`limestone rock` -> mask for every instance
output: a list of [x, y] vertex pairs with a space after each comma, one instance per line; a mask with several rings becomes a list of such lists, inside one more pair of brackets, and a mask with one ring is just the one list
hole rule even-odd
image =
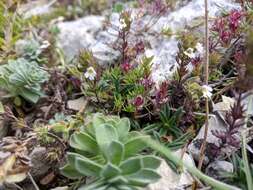
[[86, 103], [85, 99], [83, 98], [85, 97], [80, 97], [80, 98], [73, 100], [69, 100], [67, 103], [67, 107], [70, 109], [77, 111], [79, 111], [85, 107]]
[[207, 167], [206, 171], [207, 175], [208, 175], [214, 178], [219, 179], [223, 173], [233, 173], [233, 164], [227, 161], [224, 161], [218, 160], [213, 162]]
[[40, 177], [46, 174], [50, 168], [50, 164], [49, 166], [47, 159], [46, 161], [47, 151], [45, 147], [35, 147], [32, 152], [31, 152], [29, 156], [31, 159], [32, 167], [31, 171], [31, 175], [35, 178]]
[[[144, 190], [168, 190], [185, 189], [185, 188], [193, 183], [193, 178], [184, 168], [182, 173], [177, 173], [171, 169], [171, 167], [165, 162], [167, 161], [162, 161], [162, 162], [159, 168], [158, 167], [158, 172], [161, 176], [161, 179], [157, 182], [153, 184], [151, 184]], [[183, 159], [183, 161], [190, 165], [194, 166], [194, 162], [190, 155], [186, 154], [184, 154]], [[182, 152], [183, 151], [179, 150], [174, 153], [179, 157], [181, 157]]]

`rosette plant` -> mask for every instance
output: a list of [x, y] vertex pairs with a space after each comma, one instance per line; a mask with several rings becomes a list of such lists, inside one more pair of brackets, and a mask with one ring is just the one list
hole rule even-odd
[[64, 176], [71, 178], [80, 178], [86, 176], [92, 177], [92, 182], [84, 185], [79, 188], [79, 190], [136, 190], [149, 184], [157, 181], [160, 177], [156, 170], [159, 167], [161, 160], [153, 155], [148, 155], [140, 154], [140, 152], [146, 148], [145, 140], [149, 140], [149, 136], [143, 135], [135, 131], [130, 132], [130, 121], [126, 118], [120, 118], [116, 116], [105, 116], [101, 114], [95, 114], [92, 118], [91, 122], [79, 132], [73, 134], [70, 139], [70, 144], [77, 152], [69, 152], [67, 155], [68, 164], [61, 169]]
[[23, 58], [20, 58], [16, 60], [9, 60], [7, 64], [0, 66], [0, 88], [7, 91], [9, 96], [17, 98], [19, 96], [25, 99], [30, 102], [35, 103], [36, 103], [43, 94], [41, 88], [41, 84], [47, 81], [49, 77], [49, 74], [35, 63], [36, 62], [30, 62]]

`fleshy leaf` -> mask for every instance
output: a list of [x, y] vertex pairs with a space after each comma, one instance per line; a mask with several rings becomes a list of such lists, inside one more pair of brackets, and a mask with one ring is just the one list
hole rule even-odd
[[160, 160], [158, 157], [150, 155], [147, 155], [142, 157], [142, 162], [143, 168], [150, 169], [156, 169], [160, 166], [161, 162], [161, 158]]
[[100, 176], [106, 179], [110, 179], [114, 177], [119, 175], [121, 172], [120, 168], [119, 168], [116, 166], [110, 163], [108, 163], [101, 171], [101, 172]]
[[102, 166], [91, 160], [87, 158], [76, 158], [75, 161], [75, 167], [77, 170], [79, 172], [84, 175], [89, 176], [91, 176], [98, 177], [100, 172], [102, 168]]
[[139, 152], [146, 148], [147, 146], [145, 142], [145, 141], [149, 139], [149, 137], [147, 136], [140, 136], [133, 138], [126, 142], [125, 147], [125, 158], [128, 158], [130, 156], [135, 155]]
[[112, 163], [116, 165], [118, 165], [121, 161], [123, 159], [124, 153], [124, 148], [123, 144], [117, 141], [112, 141], [108, 148], [107, 152], [106, 153], [107, 159]]
[[140, 170], [142, 166], [141, 165], [141, 158], [139, 157], [132, 157], [134, 158], [129, 158], [129, 159], [124, 161], [120, 166], [123, 175], [127, 175], [132, 174]]
[[133, 174], [126, 177], [130, 182], [130, 184], [137, 186], [141, 186], [143, 187], [149, 184], [150, 183], [152, 183], [158, 181], [160, 179], [160, 175], [154, 170], [150, 169], [143, 169], [138, 172]]
[[116, 129], [111, 125], [107, 124], [102, 124], [98, 126], [93, 126], [95, 127], [96, 139], [99, 146], [101, 150], [105, 153], [107, 150], [107, 148], [113, 140], [118, 140], [118, 137]]

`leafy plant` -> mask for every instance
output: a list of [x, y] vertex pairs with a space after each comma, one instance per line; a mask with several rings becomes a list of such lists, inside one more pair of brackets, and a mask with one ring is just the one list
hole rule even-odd
[[41, 68], [34, 62], [28, 62], [26, 59], [20, 58], [16, 60], [9, 60], [7, 65], [0, 66], [0, 88], [1, 88], [7, 91], [11, 97], [15, 97], [16, 99], [19, 95], [20, 96], [28, 101], [33, 102], [31, 103], [36, 103], [43, 94], [41, 90], [41, 84], [48, 80], [49, 76], [47, 72]]
[[95, 114], [92, 118], [91, 122], [79, 132], [74, 133], [71, 137], [70, 142], [71, 147], [77, 149], [77, 153], [69, 152], [67, 156], [68, 160], [68, 164], [62, 169], [62, 173], [69, 178], [78, 178], [88, 176], [95, 178], [92, 182], [79, 188], [81, 190], [107, 189], [132, 190], [147, 186], [150, 183], [157, 181], [160, 177], [155, 170], [160, 166], [160, 159], [151, 155], [143, 155], [137, 154], [146, 147], [145, 141], [149, 137], [136, 132], [129, 132], [130, 128], [130, 121], [126, 118], [120, 118], [116, 116], [105, 116], [101, 114]]

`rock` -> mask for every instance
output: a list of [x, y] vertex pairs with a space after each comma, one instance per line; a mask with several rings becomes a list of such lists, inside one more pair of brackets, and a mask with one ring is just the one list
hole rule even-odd
[[50, 166], [46, 158], [47, 154], [47, 151], [45, 147], [35, 147], [32, 152], [31, 152], [29, 156], [31, 159], [32, 167], [31, 171], [31, 175], [35, 178], [38, 178], [46, 174], [50, 168]]
[[233, 173], [233, 164], [227, 161], [222, 161], [219, 160], [215, 161], [210, 164], [209, 165], [206, 169], [206, 173], [207, 175], [212, 177], [216, 179], [220, 179], [221, 178], [223, 173]]
[[53, 10], [52, 5], [57, 2], [57, 0], [53, 0], [49, 2], [48, 0], [36, 0], [38, 1], [33, 1], [26, 4], [21, 5], [19, 9], [18, 10], [19, 14], [23, 15], [25, 19], [27, 19], [33, 16], [36, 16], [51, 13]]
[[[182, 173], [177, 173], [171, 169], [171, 167], [163, 160], [159, 168], [158, 167], [158, 172], [161, 176], [161, 179], [157, 182], [153, 184], [151, 184], [144, 190], [167, 190], [186, 189], [184, 188], [192, 184], [194, 180], [193, 179], [191, 175], [185, 170], [184, 168]], [[184, 154], [183, 159], [183, 161], [187, 163], [189, 165], [194, 166], [194, 162], [190, 155], [188, 154]], [[181, 157], [181, 150], [179, 150], [174, 153], [178, 156]]]
[[67, 106], [68, 108], [76, 111], [80, 111], [81, 110], [86, 106], [87, 102], [84, 98], [85, 97], [81, 97], [79, 98], [74, 100], [70, 100], [67, 102]]
[[81, 51], [79, 50], [85, 49], [92, 50], [94, 57], [98, 58], [102, 64], [107, 63], [112, 60], [110, 57], [110, 52], [112, 51], [109, 47], [104, 44], [108, 38], [108, 34], [102, 33], [98, 34], [102, 29], [105, 18], [102, 16], [97, 16], [92, 15], [81, 18], [75, 21], [67, 22], [62, 22], [57, 25], [60, 30], [60, 34], [58, 36], [58, 44], [60, 48], [62, 48], [67, 59], [69, 61], [75, 57]]
[[[209, 118], [209, 128], [207, 136], [207, 143], [210, 143], [216, 145], [218, 148], [219, 144], [219, 139], [215, 136], [212, 134], [212, 130], [216, 130], [220, 131], [225, 130], [226, 125], [225, 125], [223, 120], [219, 117], [213, 117]], [[204, 135], [205, 127], [204, 125], [200, 130], [198, 134], [195, 138], [190, 144], [188, 147], [188, 151], [190, 152], [194, 159], [198, 161], [199, 159], [200, 152], [200, 148], [197, 146], [196, 146], [195, 142], [199, 140], [203, 139]], [[210, 161], [209, 160], [208, 156], [205, 156], [204, 163], [205, 164], [206, 164]]]

